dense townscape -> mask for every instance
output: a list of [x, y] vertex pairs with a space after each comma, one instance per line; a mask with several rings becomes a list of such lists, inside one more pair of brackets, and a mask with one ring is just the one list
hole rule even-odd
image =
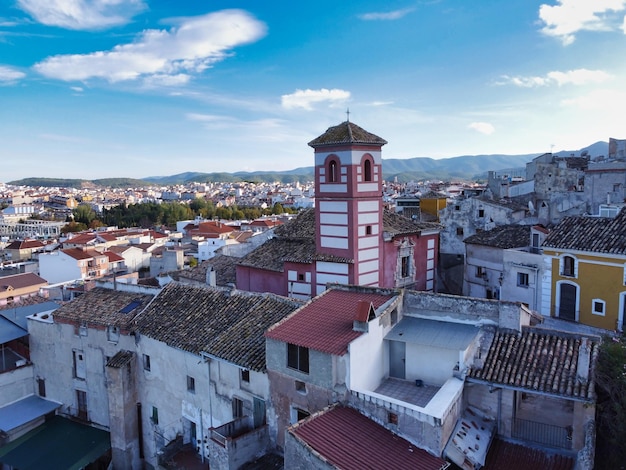
[[[623, 210], [626, 180], [626, 140], [610, 139], [608, 155], [539, 155], [514, 173], [490, 171], [485, 182], [383, 182], [382, 139], [347, 120], [308, 143], [314, 150], [315, 182], [307, 184], [214, 183], [128, 189], [20, 187], [2, 184], [0, 331], [2, 350], [0, 383], [0, 460], [5, 468], [342, 468], [499, 469], [503, 468], [584, 469], [606, 468], [624, 455], [615, 420], [626, 411], [615, 366], [623, 368], [622, 333], [626, 308], [626, 214]], [[142, 211], [133, 225], [121, 217], [133, 208]], [[106, 214], [116, 212], [122, 225], [105, 224]], [[244, 208], [256, 208], [255, 218], [245, 218]]]

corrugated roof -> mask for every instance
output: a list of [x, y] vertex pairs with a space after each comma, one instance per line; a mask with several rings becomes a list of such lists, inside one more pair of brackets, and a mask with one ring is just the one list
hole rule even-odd
[[353, 322], [356, 316], [360, 300], [372, 305], [377, 309], [396, 295], [388, 290], [380, 290], [378, 294], [374, 289], [362, 288], [355, 288], [348, 290], [330, 288], [312, 300], [298, 311], [273, 327], [265, 334], [268, 338], [305, 347], [330, 354], [341, 355], [346, 353], [351, 342], [363, 333], [353, 330]]
[[422, 345], [455, 350], [465, 350], [475, 338], [479, 330], [476, 326], [472, 325], [447, 322], [405, 316], [384, 338], [388, 340], [393, 340]]
[[313, 148], [325, 146], [343, 144], [357, 144], [379, 146], [387, 144], [387, 141], [365, 130], [352, 122], [346, 121], [338, 125], [329, 128], [321, 135], [307, 144]]
[[[494, 383], [564, 397], [592, 400], [596, 399], [594, 378], [599, 346], [598, 342], [578, 335], [560, 334], [544, 330], [525, 328], [521, 333], [498, 330], [491, 344], [482, 368], [473, 367], [469, 373], [469, 377], [490, 383]], [[589, 379], [580, 379], [578, 372], [578, 359], [583, 340], [589, 345], [589, 369], [587, 373]]]
[[60, 403], [51, 401], [36, 395], [31, 395], [0, 408], [0, 431], [9, 432], [16, 428], [45, 415], [53, 411], [62, 406]]
[[518, 444], [507, 442], [500, 439], [494, 439], [489, 451], [485, 465], [482, 470], [527, 470], [531, 469], [552, 470], [572, 470], [575, 466], [575, 461], [573, 457], [556, 453], [543, 449], [528, 447]]
[[291, 427], [288, 431], [309, 448], [320, 458], [336, 468], [348, 470], [380, 469], [442, 470], [450, 466], [446, 461], [433, 455], [402, 438], [353, 409], [348, 407], [337, 406], [308, 418]]
[[265, 340], [263, 335], [266, 329], [284, 318], [302, 305], [301, 301], [278, 296], [273, 294], [263, 294], [214, 288], [184, 285], [173, 282], [166, 286], [151, 304], [136, 320], [135, 330], [141, 334], [162, 342], [170, 346], [199, 355], [204, 352], [249, 369], [257, 371], [265, 371]]

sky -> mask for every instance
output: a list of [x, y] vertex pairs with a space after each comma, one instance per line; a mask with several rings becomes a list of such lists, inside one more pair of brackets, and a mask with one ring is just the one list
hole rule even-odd
[[93, 178], [165, 176], [186, 172], [278, 171], [313, 165], [313, 151], [306, 143], [347, 119], [388, 141], [382, 158], [446, 158], [463, 155], [524, 154], [580, 149], [598, 141], [626, 137], [626, 0], [475, 0], [362, 0], [357, 2], [318, 0], [310, 2], [241, 0], [6, 0], [0, 2], [0, 183], [28, 177]]

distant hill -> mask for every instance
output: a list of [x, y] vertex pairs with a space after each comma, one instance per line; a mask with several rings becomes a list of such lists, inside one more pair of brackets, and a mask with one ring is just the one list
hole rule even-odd
[[[478, 180], [485, 179], [488, 171], [522, 170], [528, 162], [540, 154], [511, 155], [496, 154], [492, 155], [470, 155], [440, 159], [421, 157], [405, 159], [383, 159], [383, 175], [386, 180], [397, 178], [398, 182], [405, 182], [413, 180], [435, 179], [447, 181], [456, 179], [469, 180]], [[228, 173], [224, 172], [205, 173], [199, 172], [186, 172], [168, 176], [151, 176], [140, 180], [127, 178], [114, 178], [91, 180], [43, 178], [28, 178], [10, 182], [8, 184], [50, 187], [54, 186], [79, 188], [99, 186], [118, 187], [137, 187], [151, 185], [164, 186], [194, 182], [280, 182], [285, 183], [314, 181], [314, 166], [276, 172], [261, 171]], [[562, 150], [554, 154], [563, 157], [573, 155], [579, 156], [586, 151], [592, 158], [608, 154], [608, 143], [600, 141], [584, 148], [574, 151]]]

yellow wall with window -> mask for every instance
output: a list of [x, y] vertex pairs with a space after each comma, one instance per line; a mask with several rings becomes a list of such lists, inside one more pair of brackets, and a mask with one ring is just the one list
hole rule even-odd
[[[578, 252], [574, 253], [544, 249], [544, 255], [552, 257], [551, 302], [550, 315], [558, 318], [559, 290], [560, 280], [578, 285], [578, 319], [579, 323], [614, 331], [618, 324], [621, 294], [626, 291], [624, 280], [626, 257], [614, 256], [601, 256], [586, 254]], [[572, 256], [576, 261], [575, 276], [565, 276], [562, 272], [562, 261], [563, 256]], [[593, 313], [594, 303], [596, 299], [604, 302], [604, 314]]]

